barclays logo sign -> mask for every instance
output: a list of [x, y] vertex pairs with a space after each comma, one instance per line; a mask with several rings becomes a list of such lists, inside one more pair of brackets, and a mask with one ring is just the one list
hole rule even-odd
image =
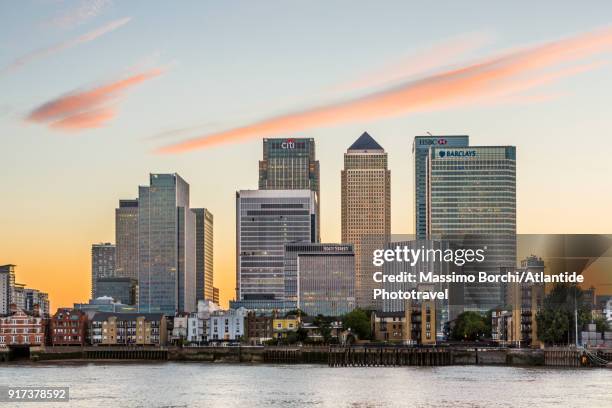
[[451, 157], [473, 157], [477, 156], [477, 152], [474, 150], [440, 150], [439, 152], [439, 156], [440, 158]]

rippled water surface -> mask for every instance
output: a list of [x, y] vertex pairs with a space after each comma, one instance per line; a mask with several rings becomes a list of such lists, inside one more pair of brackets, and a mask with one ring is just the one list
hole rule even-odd
[[579, 370], [534, 368], [459, 366], [426, 368], [422, 367], [377, 368], [332, 368], [316, 365], [243, 365], [188, 363], [76, 363], [0, 365], [0, 385], [19, 386], [70, 386], [70, 404], [33, 403], [5, 404], [1, 406], [116, 407], [320, 407], [491, 407], [612, 407], [612, 369], [583, 369]]

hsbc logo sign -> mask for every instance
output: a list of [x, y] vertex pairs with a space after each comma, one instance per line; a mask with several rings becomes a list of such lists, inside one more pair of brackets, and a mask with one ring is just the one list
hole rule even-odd
[[438, 145], [443, 146], [447, 144], [447, 140], [443, 138], [435, 138], [431, 139], [420, 139], [419, 141], [419, 145], [430, 145], [428, 146], [434, 145]]

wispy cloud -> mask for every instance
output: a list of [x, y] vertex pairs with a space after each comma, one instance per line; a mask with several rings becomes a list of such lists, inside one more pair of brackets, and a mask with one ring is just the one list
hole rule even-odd
[[129, 22], [132, 18], [126, 17], [127, 18], [118, 19], [96, 29], [88, 32], [80, 36], [37, 50], [33, 51], [18, 58], [11, 63], [0, 70], [0, 73], [7, 73], [15, 70], [35, 61], [43, 58], [94, 40], [121, 27]]
[[358, 78], [333, 88], [334, 91], [342, 92], [361, 91], [359, 90], [387, 87], [415, 76], [420, 75], [446, 67], [457, 63], [459, 58], [463, 57], [491, 42], [491, 35], [482, 32], [461, 35], [443, 40], [397, 60]]
[[63, 28], [69, 28], [83, 24], [102, 13], [107, 7], [111, 6], [113, 2], [110, 0], [81, 0], [76, 7], [64, 11], [60, 14], [50, 20], [50, 24]]
[[99, 127], [113, 118], [117, 112], [109, 104], [116, 100], [129, 88], [160, 75], [164, 72], [160, 69], [154, 69], [145, 72], [139, 73], [123, 79], [99, 86], [89, 90], [74, 92], [52, 100], [36, 108], [27, 116], [26, 120], [35, 123], [48, 124], [50, 128], [71, 131]]
[[471, 103], [475, 100], [495, 102], [500, 98], [500, 94], [510, 94], [518, 90], [525, 91], [573, 72], [553, 72], [561, 65], [575, 62], [596, 54], [612, 51], [612, 29], [607, 28], [564, 39], [511, 51], [504, 54], [432, 75], [425, 75], [416, 80], [407, 81], [363, 96], [269, 118], [250, 124], [219, 132], [212, 133], [161, 148], [157, 152], [166, 153], [178, 153], [225, 143], [241, 141], [264, 136], [302, 131], [312, 128], [356, 121], [364, 121], [396, 116], [423, 110], [439, 109]]

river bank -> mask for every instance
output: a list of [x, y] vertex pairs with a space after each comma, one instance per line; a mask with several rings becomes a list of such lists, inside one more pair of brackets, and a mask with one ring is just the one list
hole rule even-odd
[[[120, 361], [196, 361], [216, 363], [247, 363], [258, 364], [265, 363], [288, 364], [324, 364], [331, 367], [358, 366], [372, 367], [383, 366], [428, 366], [473, 365], [540, 366], [585, 367], [598, 365], [584, 351], [570, 348], [526, 349], [496, 348], [475, 348], [449, 347], [425, 348], [366, 346], [340, 347], [271, 347], [235, 346], [233, 347], [32, 347], [26, 353], [21, 349], [0, 351], [0, 361], [9, 361], [16, 360], [37, 362], [82, 360], [87, 361], [105, 360]], [[598, 355], [609, 361], [612, 355], [610, 351], [601, 351]]]

